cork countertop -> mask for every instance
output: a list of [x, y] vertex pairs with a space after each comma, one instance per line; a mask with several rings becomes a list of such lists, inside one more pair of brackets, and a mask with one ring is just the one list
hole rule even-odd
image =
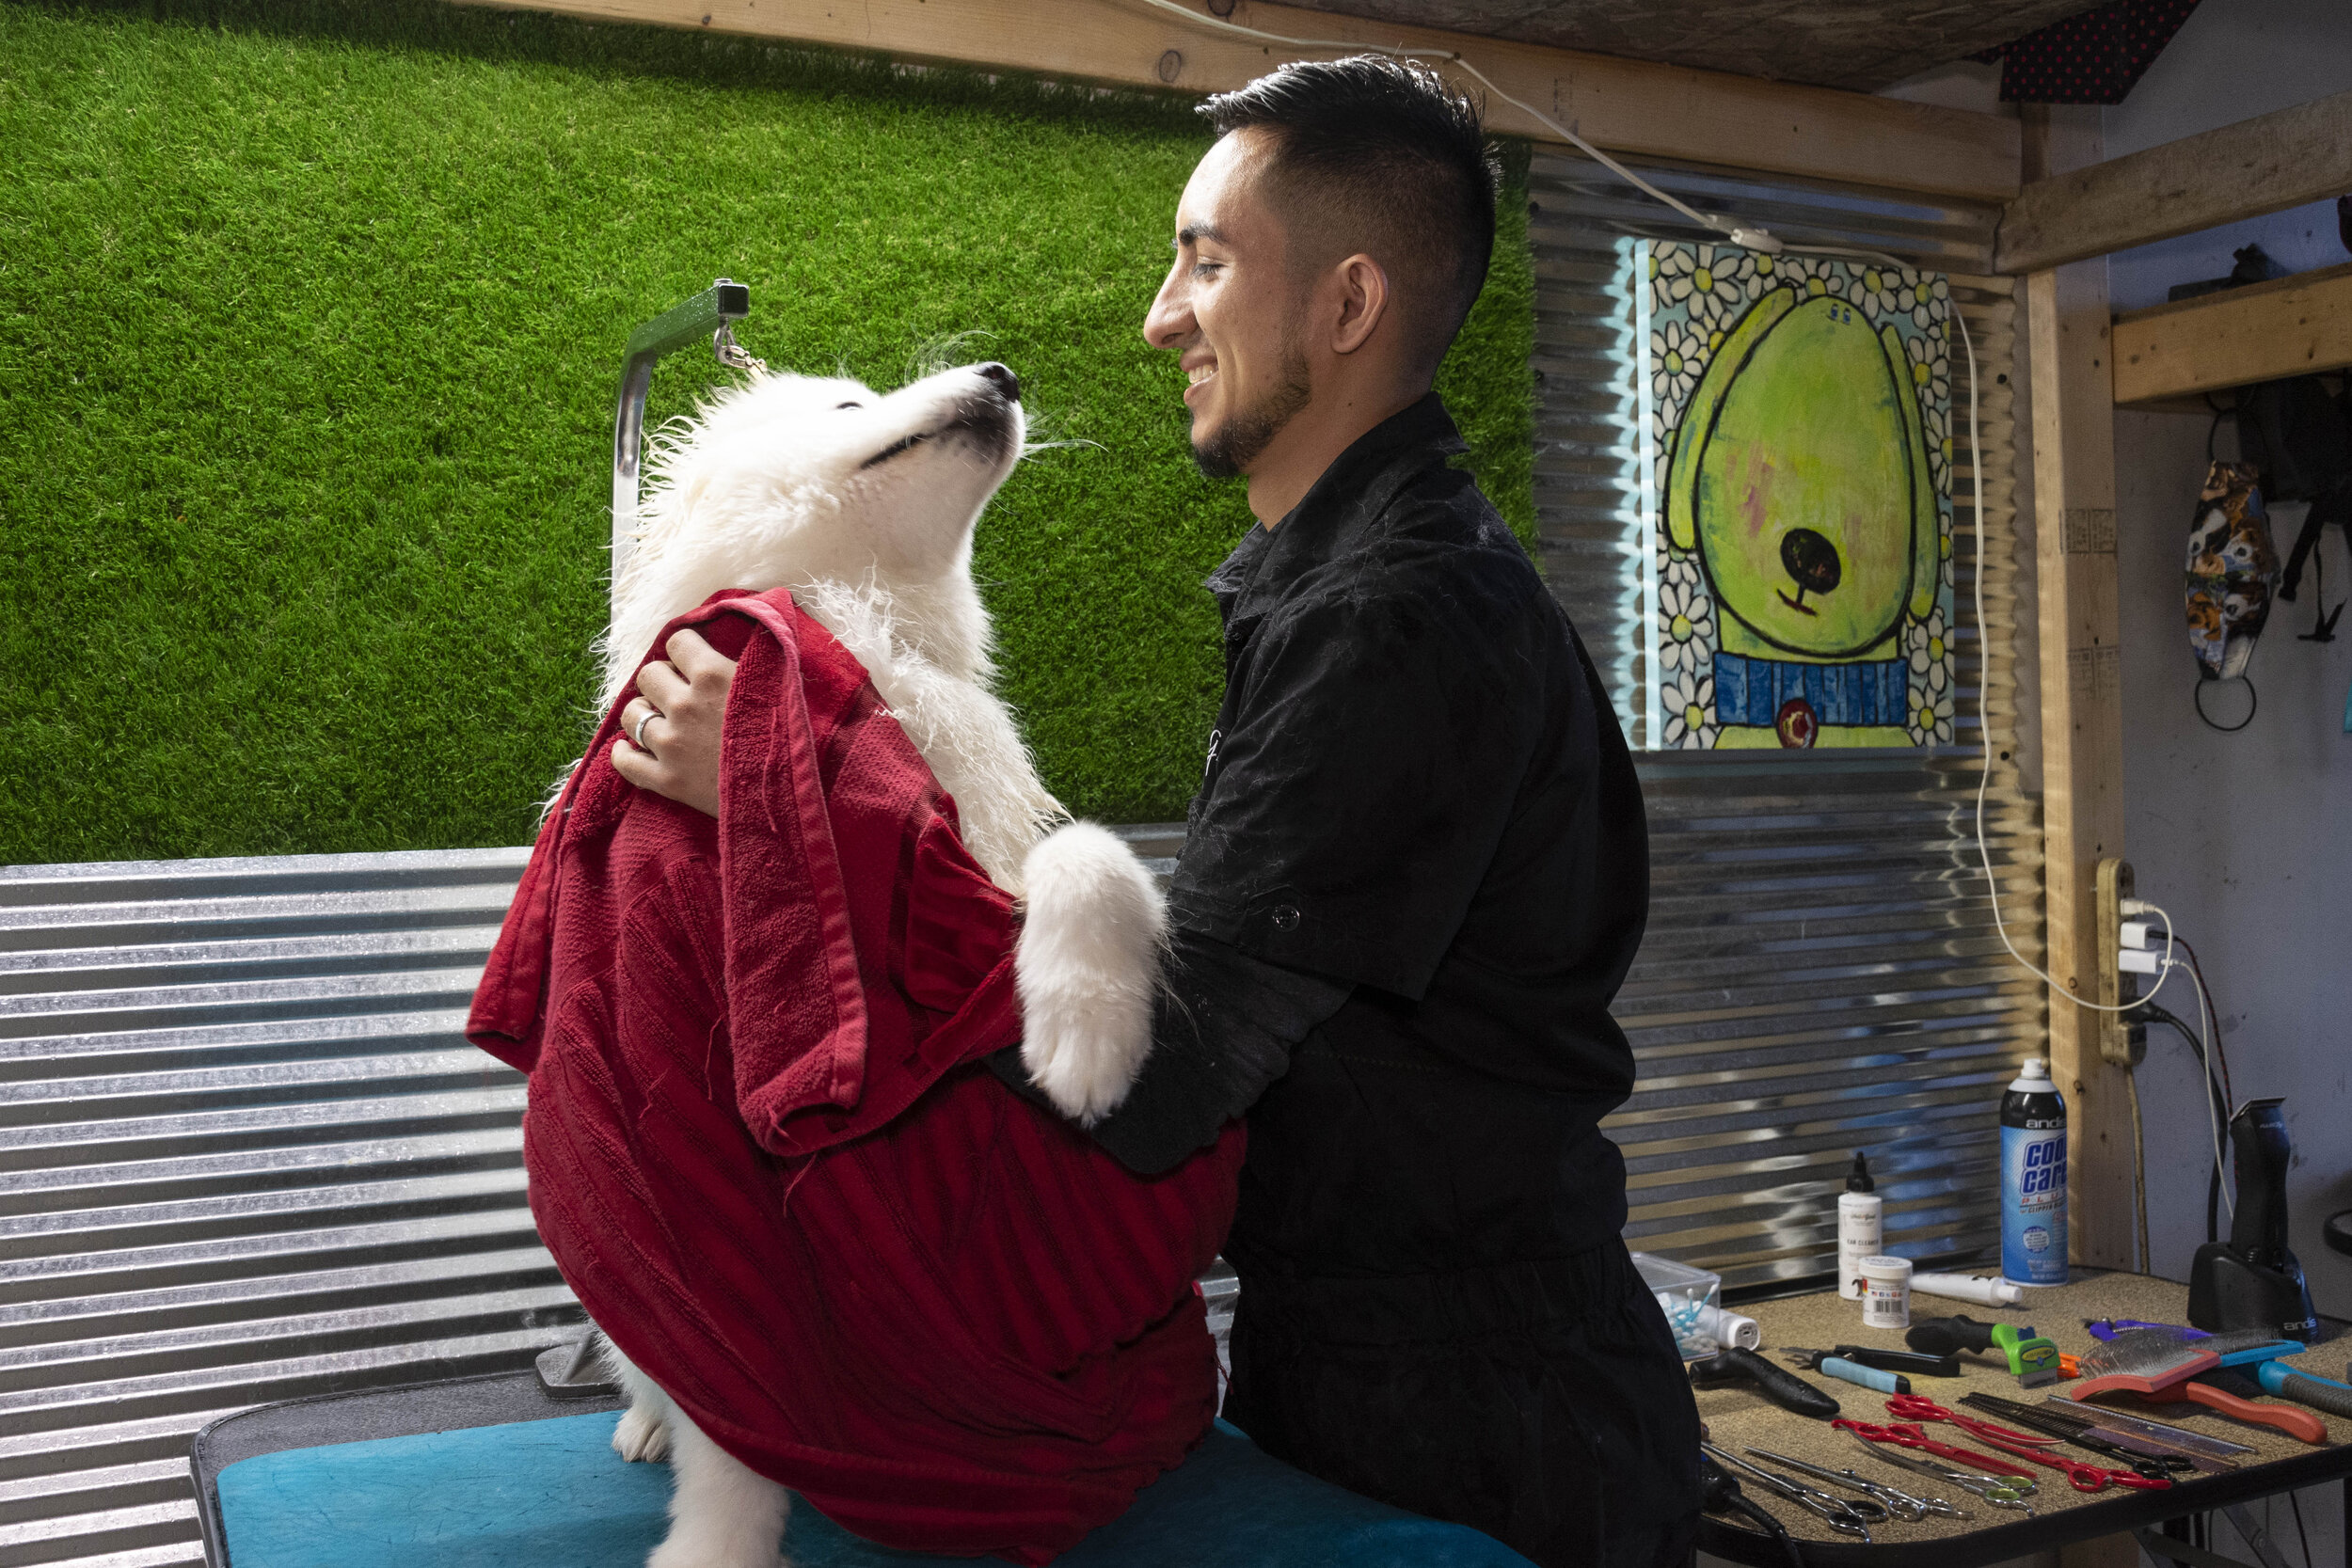
[[[2161, 1493], [2109, 1487], [2097, 1495], [2077, 1492], [2059, 1472], [2038, 1467], [2033, 1516], [2000, 1511], [1930, 1477], [1877, 1460], [1853, 1435], [1783, 1409], [1750, 1386], [1693, 1391], [1713, 1443], [1745, 1459], [1751, 1446], [1868, 1477], [1920, 1495], [1941, 1495], [1973, 1517], [1873, 1526], [1871, 1545], [1835, 1534], [1821, 1520], [1740, 1476], [1744, 1491], [1789, 1528], [1812, 1562], [1826, 1564], [1901, 1563], [1903, 1568], [1963, 1568], [2352, 1474], [2352, 1423], [2313, 1412], [2329, 1428], [2328, 1443], [2312, 1447], [2269, 1428], [2245, 1425], [2191, 1403], [2147, 1404], [2130, 1396], [2105, 1397], [2098, 1402], [2250, 1446], [2233, 1473], [2195, 1477]], [[2080, 1354], [2097, 1345], [2082, 1320], [2115, 1317], [2185, 1323], [2186, 1285], [2141, 1275], [2078, 1269], [2068, 1286], [2030, 1291], [2023, 1305], [1997, 1308], [1915, 1294], [1912, 1320], [1959, 1313], [1982, 1322], [2029, 1323], [2065, 1352]], [[1758, 1321], [1768, 1359], [1785, 1367], [1781, 1347], [1829, 1349], [1841, 1343], [1903, 1349], [1903, 1332], [1863, 1328], [1860, 1305], [1822, 1292], [1734, 1307]], [[1983, 1416], [1958, 1403], [1963, 1393], [1982, 1391], [2033, 1405], [2068, 1387], [2063, 1381], [2022, 1391], [2002, 1360], [1963, 1354], [1963, 1375], [1954, 1379], [1913, 1377], [1913, 1391], [1970, 1416]], [[1708, 1515], [1702, 1527], [1701, 1548], [1741, 1562], [1782, 1568], [1786, 1559], [1754, 1530]], [[2344, 1382], [2352, 1341], [2342, 1325], [2323, 1320], [2323, 1339], [2288, 1363]], [[1817, 1373], [1798, 1373], [1839, 1402], [1844, 1418], [1888, 1424], [1884, 1395]], [[1926, 1427], [1935, 1440], [1985, 1451], [1972, 1437], [1945, 1422]], [[2068, 1457], [2104, 1464], [2099, 1456], [2066, 1447]]]

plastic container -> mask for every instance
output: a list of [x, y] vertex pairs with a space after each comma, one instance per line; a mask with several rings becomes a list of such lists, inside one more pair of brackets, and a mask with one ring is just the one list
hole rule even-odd
[[2067, 1109], [2042, 1058], [2028, 1058], [2004, 1096], [2000, 1112], [2001, 1149], [2002, 1275], [2012, 1284], [2032, 1287], [2060, 1286], [2068, 1283], [2067, 1184]]
[[1863, 1286], [1863, 1327], [1871, 1329], [1900, 1330], [1910, 1326], [1909, 1304], [1913, 1265], [1907, 1259], [1879, 1256], [1862, 1259], [1859, 1268]]
[[1761, 1348], [1761, 1330], [1753, 1319], [1722, 1308], [1720, 1298], [1721, 1283], [1719, 1275], [1655, 1256], [1637, 1252], [1630, 1254], [1638, 1274], [1651, 1290], [1675, 1334], [1677, 1349], [1686, 1361], [1712, 1354], [1724, 1346], [1751, 1349]]
[[1843, 1299], [1857, 1300], [1863, 1295], [1859, 1269], [1862, 1259], [1881, 1254], [1883, 1243], [1883, 1199], [1876, 1195], [1865, 1155], [1857, 1150], [1837, 1204], [1838, 1292]]

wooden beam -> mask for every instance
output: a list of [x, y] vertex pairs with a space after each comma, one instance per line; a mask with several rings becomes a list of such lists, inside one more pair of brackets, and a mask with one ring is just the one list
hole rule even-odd
[[[1291, 37], [1459, 51], [1505, 89], [1611, 151], [1986, 201], [2004, 201], [2018, 191], [2018, 127], [2005, 117], [1364, 20], [1281, 5], [1241, 3], [1229, 20]], [[1334, 50], [1287, 50], [1223, 34], [1123, 0], [473, 0], [592, 19], [683, 27], [1120, 86], [1202, 94], [1237, 87], [1290, 57], [1333, 57]], [[1487, 123], [1501, 133], [1556, 142], [1554, 135], [1511, 105], [1493, 102]]]
[[2352, 189], [2352, 90], [2031, 182], [2006, 207], [1996, 239], [1994, 270], [2007, 276], [2037, 271], [2339, 196]]
[[2352, 368], [2352, 262], [2119, 315], [2114, 324], [2114, 403], [2120, 406], [2139, 406], [2265, 380]]
[[[2069, 1238], [2071, 1258], [2078, 1264], [2130, 1268], [2135, 1245], [2131, 1122], [2123, 1072], [2101, 1057], [2099, 1018], [2068, 1000], [2094, 995], [2097, 946], [2096, 862], [2122, 851], [2122, 709], [2115, 482], [2108, 313], [2104, 263], [2093, 261], [2033, 273], [2025, 279], [2031, 400], [2042, 718], [2047, 967], [2058, 983], [2050, 994], [2049, 1064], [2070, 1109]], [[2052, 146], [2027, 154], [2058, 163], [2097, 157], [2096, 119], [2074, 114], [2039, 130]]]

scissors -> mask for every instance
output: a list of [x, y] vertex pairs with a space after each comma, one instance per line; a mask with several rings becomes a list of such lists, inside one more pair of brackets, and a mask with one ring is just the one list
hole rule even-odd
[[2088, 1494], [2100, 1492], [2111, 1483], [2130, 1489], [2169, 1489], [2172, 1483], [2161, 1465], [2150, 1465], [2154, 1476], [2134, 1469], [2112, 1469], [2047, 1450], [2061, 1439], [2040, 1434], [2024, 1433], [1955, 1412], [1922, 1395], [1896, 1395], [1886, 1401], [1888, 1412], [1901, 1421], [1947, 1421], [2000, 1452], [2060, 1471], [2074, 1489]]
[[1885, 1462], [1916, 1470], [1971, 1493], [1994, 1507], [2033, 1515], [2036, 1512], [2026, 1499], [2038, 1489], [2029, 1473], [2020, 1470], [2009, 1475], [1964, 1470], [1919, 1456], [1923, 1452], [1977, 1463], [1991, 1463], [2007, 1471], [2012, 1466], [1928, 1439], [1918, 1426], [1889, 1427], [1840, 1418], [1831, 1425], [1848, 1431], [1870, 1452]]
[[1856, 1537], [1870, 1544], [1869, 1524], [1885, 1522], [1891, 1515], [1888, 1508], [1874, 1500], [1850, 1502], [1755, 1465], [1708, 1442], [1702, 1442], [1701, 1448], [1720, 1464], [1739, 1470], [1771, 1491], [1822, 1518], [1833, 1531]]
[[1883, 1504], [1894, 1518], [1906, 1522], [1918, 1522], [1932, 1514], [1963, 1519], [1971, 1516], [1939, 1497], [1923, 1498], [1867, 1479], [1852, 1469], [1832, 1469], [1775, 1452], [1750, 1448], [1745, 1451], [1772, 1463], [1861, 1493]]

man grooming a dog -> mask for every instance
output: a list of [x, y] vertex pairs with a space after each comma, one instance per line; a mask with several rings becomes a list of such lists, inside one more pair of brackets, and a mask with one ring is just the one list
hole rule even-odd
[[[1171, 937], [1150, 1055], [1123, 1103], [1088, 1131], [1133, 1170], [1168, 1170], [1241, 1115], [1250, 1129], [1238, 1214], [1225, 1251], [1242, 1277], [1226, 1416], [1274, 1455], [1361, 1494], [1487, 1531], [1548, 1567], [1649, 1568], [1685, 1561], [1697, 1511], [1697, 1418], [1670, 1333], [1619, 1239], [1626, 1211], [1623, 1161], [1597, 1125], [1632, 1089], [1631, 1050], [1607, 1010], [1638, 945], [1648, 904], [1646, 835], [1638, 785], [1605, 691], [1560, 607], [1474, 481], [1448, 462], [1465, 447], [1431, 385], [1485, 278], [1494, 233], [1495, 183], [1474, 107], [1424, 68], [1370, 56], [1286, 68], [1203, 106], [1218, 135], [1180, 199], [1172, 268], [1146, 319], [1147, 340], [1179, 356], [1196, 460], [1207, 474], [1246, 476], [1255, 527], [1208, 581], [1224, 615], [1228, 683], [1169, 897]], [[732, 666], [689, 632], [643, 674], [613, 758], [624, 778], [716, 815], [719, 729]], [[1015, 1047], [990, 1065], [1034, 1099]]]

